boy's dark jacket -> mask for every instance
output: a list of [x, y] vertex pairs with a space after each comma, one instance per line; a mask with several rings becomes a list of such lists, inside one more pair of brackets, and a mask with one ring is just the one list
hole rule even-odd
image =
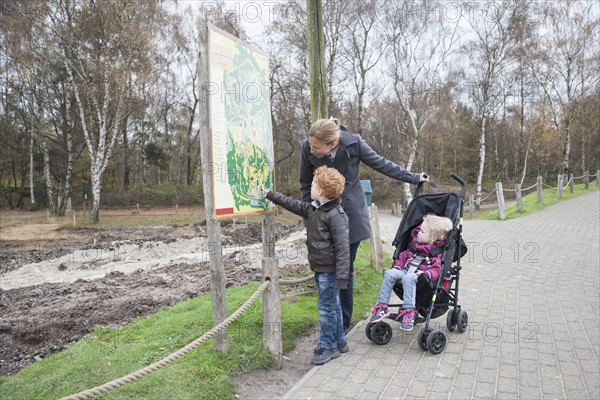
[[350, 266], [349, 241], [349, 231], [348, 218], [340, 204], [339, 199], [329, 201], [318, 208], [311, 203], [302, 202], [277, 192], [268, 191], [266, 198], [292, 212], [308, 220], [307, 229], [307, 242], [309, 266], [314, 272], [335, 273], [336, 277], [336, 288], [346, 289]]

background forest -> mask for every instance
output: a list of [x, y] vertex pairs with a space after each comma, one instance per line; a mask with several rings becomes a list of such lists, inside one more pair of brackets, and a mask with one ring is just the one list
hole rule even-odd
[[[299, 146], [310, 125], [306, 3], [302, 1], [276, 1], [46, 0], [3, 0], [0, 4], [0, 183], [2, 207], [47, 208], [55, 215], [64, 215], [67, 198], [72, 197], [74, 207], [82, 202], [84, 183], [101, 206], [158, 205], [197, 205], [202, 203], [199, 116], [207, 84], [199, 80], [199, 29], [208, 21], [271, 54], [270, 82], [277, 190], [298, 195]], [[412, 171], [426, 171], [441, 183], [454, 171], [464, 177], [477, 198], [498, 179], [505, 184], [534, 182], [538, 175], [555, 184], [557, 173], [595, 174], [600, 165], [600, 4], [595, 1], [445, 1], [323, 0], [328, 110], [353, 132], [361, 134], [378, 153]], [[373, 179], [374, 195], [396, 187], [394, 201], [400, 201], [402, 185], [389, 185], [387, 179], [365, 167], [361, 177]]]

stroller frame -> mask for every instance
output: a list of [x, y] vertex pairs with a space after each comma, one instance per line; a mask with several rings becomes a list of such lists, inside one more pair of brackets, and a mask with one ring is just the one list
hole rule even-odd
[[[420, 330], [417, 339], [420, 348], [425, 351], [429, 350], [432, 354], [439, 354], [444, 350], [447, 342], [446, 335], [442, 331], [430, 328], [430, 320], [444, 315], [448, 310], [446, 324], [448, 331], [452, 332], [456, 329], [460, 333], [465, 332], [468, 324], [468, 315], [459, 304], [459, 286], [461, 266], [461, 258], [466, 252], [466, 246], [462, 238], [464, 199], [466, 192], [466, 182], [456, 174], [451, 174], [452, 178], [460, 184], [461, 190], [459, 196], [454, 193], [425, 195], [421, 195], [422, 183], [417, 184], [414, 199], [409, 205], [403, 217], [395, 237], [393, 244], [396, 248], [393, 257], [395, 261], [401, 252], [406, 249], [412, 229], [421, 222], [422, 216], [429, 213], [444, 215], [453, 221], [453, 230], [449, 233], [442, 255], [442, 270], [436, 282], [429, 282], [424, 275], [420, 275], [417, 282], [416, 305], [419, 316], [414, 323], [421, 323], [425, 322], [425, 326]], [[392, 339], [392, 327], [384, 320], [374, 323], [368, 322], [365, 332], [368, 339], [379, 345], [386, 345]], [[398, 308], [398, 313], [392, 313], [386, 318], [397, 320], [402, 304], [388, 304], [389, 308]], [[402, 300], [403, 296], [403, 286], [398, 281], [393, 289], [397, 296]]]

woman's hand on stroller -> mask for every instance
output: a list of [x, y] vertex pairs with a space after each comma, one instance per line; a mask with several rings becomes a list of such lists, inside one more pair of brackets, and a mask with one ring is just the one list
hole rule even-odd
[[430, 180], [429, 176], [425, 173], [424, 172], [420, 174], [420, 182], [425, 182], [429, 183], [430, 181]]

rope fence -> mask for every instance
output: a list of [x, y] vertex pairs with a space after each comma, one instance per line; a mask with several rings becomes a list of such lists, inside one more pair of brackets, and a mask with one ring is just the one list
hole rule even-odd
[[236, 320], [263, 294], [270, 284], [270, 280], [265, 280], [261, 286], [257, 290], [247, 301], [230, 316], [211, 330], [178, 351], [142, 369], [102, 385], [62, 398], [62, 400], [84, 400], [101, 394], [117, 388], [127, 383], [132, 382], [153, 372], [163, 367], [180, 358], [194, 349], [227, 327]]
[[[63, 398], [60, 400], [82, 400], [91, 398], [109, 391], [148, 375], [182, 357], [226, 328], [238, 319], [267, 289], [272, 282], [267, 278], [249, 299], [230, 316], [211, 330], [176, 352], [146, 367], [125, 376], [99, 386]], [[309, 276], [293, 280], [279, 280], [279, 285], [286, 285], [290, 286], [312, 281], [315, 277]]]
[[[570, 190], [570, 193], [574, 193], [574, 181], [577, 179], [584, 179], [585, 189], [589, 189], [589, 182], [591, 178], [600, 176], [600, 171], [595, 174], [597, 175], [590, 175], [587, 170], [583, 176], [576, 177], [571, 173], [567, 182], [565, 184], [565, 175], [561, 174], [557, 175], [557, 185], [555, 188], [544, 183], [542, 176], [538, 176], [536, 184], [533, 185], [524, 189], [521, 188], [521, 184], [516, 184], [514, 189], [502, 189], [502, 182], [496, 182], [496, 188], [490, 194], [496, 192], [497, 196], [498, 212], [500, 221], [505, 219], [505, 209], [504, 192], [511, 193], [515, 193], [515, 198], [517, 202], [517, 210], [521, 213], [525, 211], [523, 204], [523, 192], [531, 189], [537, 186], [537, 203], [543, 203], [543, 195], [542, 188], [545, 187], [553, 190], [557, 190], [557, 195], [559, 199], [562, 198], [564, 188], [568, 186]], [[596, 179], [596, 185], [598, 185], [598, 179]], [[471, 218], [472, 216], [472, 212], [470, 212]]]

